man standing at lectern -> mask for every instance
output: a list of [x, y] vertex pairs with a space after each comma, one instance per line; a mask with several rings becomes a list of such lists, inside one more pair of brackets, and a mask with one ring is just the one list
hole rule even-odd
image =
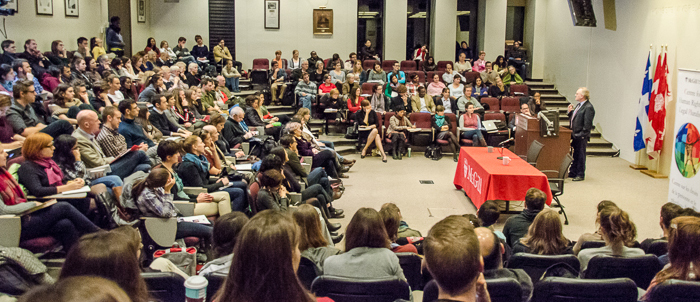
[[575, 94], [575, 100], [579, 103], [574, 107], [571, 103], [568, 107], [567, 114], [570, 119], [570, 127], [572, 130], [572, 139], [571, 146], [573, 149], [573, 161], [569, 173], [569, 177], [573, 177], [573, 181], [583, 181], [585, 178], [585, 173], [586, 151], [587, 143], [590, 139], [590, 134], [592, 129], [595, 112], [593, 105], [589, 102], [590, 93], [586, 87], [580, 87]]

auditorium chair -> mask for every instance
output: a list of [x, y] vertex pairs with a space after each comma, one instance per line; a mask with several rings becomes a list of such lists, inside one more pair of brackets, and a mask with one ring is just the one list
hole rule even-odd
[[364, 60], [362, 64], [363, 68], [364, 71], [369, 70], [374, 68], [374, 65], [377, 61], [373, 59], [367, 59], [369, 60]]
[[[144, 217], [140, 217], [141, 222], [139, 226], [139, 229], [143, 238], [144, 247], [144, 254], [147, 260], [152, 260], [153, 254], [157, 249], [166, 248], [172, 246], [176, 239], [177, 223], [177, 218]], [[180, 213], [184, 216], [194, 216], [194, 208], [195, 204], [188, 201], [179, 201], [175, 200], [173, 203]], [[202, 188], [197, 188], [185, 187], [184, 190], [187, 194], [197, 195], [201, 192], [207, 192]], [[199, 244], [199, 238], [195, 237], [186, 237], [184, 240], [188, 246]]]
[[155, 299], [157, 301], [185, 301], [185, 285], [184, 287], [185, 279], [181, 276], [172, 272], [146, 272], [140, 274], [146, 283], [148, 290], [149, 298]]
[[633, 281], [627, 278], [622, 278], [599, 280], [588, 280], [558, 277], [548, 277], [534, 285], [534, 288], [531, 302], [589, 302], [593, 301], [600, 302], [636, 302], [638, 295], [637, 287]]
[[460, 125], [464, 125], [464, 114], [462, 114], [459, 118], [457, 130], [457, 137], [459, 140], [460, 146], [473, 146], [473, 140], [470, 138], [462, 138], [461, 134], [462, 134], [464, 128]]
[[417, 65], [415, 61], [411, 60], [405, 60], [400, 62], [400, 70], [405, 71], [403, 72], [412, 71], [417, 71]]
[[424, 72], [422, 71], [407, 71], [406, 74], [407, 79], [411, 79], [414, 75], [418, 75], [420, 83], [426, 84], [426, 76]]
[[394, 63], [399, 62], [395, 60], [386, 60], [382, 62], [382, 68], [387, 74], [393, 70]]
[[21, 216], [13, 215], [0, 215], [0, 231], [0, 246], [7, 247], [19, 247], [30, 251], [35, 254], [45, 254], [52, 251], [56, 251], [60, 249], [60, 243], [54, 238], [50, 236], [40, 237], [22, 241], [20, 240], [21, 232]]
[[485, 111], [488, 112], [499, 112], [500, 110], [500, 103], [498, 99], [497, 98], [489, 97], [482, 97], [479, 101], [482, 105], [485, 104], [489, 104], [489, 109]]
[[392, 302], [398, 299], [410, 300], [411, 293], [408, 283], [396, 277], [392, 277], [381, 279], [354, 279], [323, 275], [321, 275], [314, 280], [311, 287], [312, 293], [319, 297], [327, 297], [336, 302], [363, 302], [367, 301], [380, 302]]
[[529, 92], [528, 87], [526, 84], [513, 84], [515, 85], [510, 85], [510, 95], [513, 96], [520, 97], [525, 96], [529, 96]]
[[638, 287], [645, 289], [648, 288], [651, 281], [654, 277], [663, 267], [655, 255], [642, 255], [644, 256], [626, 257], [596, 256], [590, 259], [587, 267], [583, 274], [584, 279], [598, 279], [621, 278], [626, 277], [632, 279]]
[[259, 69], [255, 69], [251, 71], [250, 76], [250, 81], [252, 88], [256, 90], [269, 89], [270, 85], [268, 77], [268, 71], [266, 70]]
[[[451, 132], [457, 136], [458, 140], [460, 134], [457, 128], [457, 118], [455, 114], [453, 113], [445, 113], [445, 116], [449, 119], [452, 126], [452, 130]], [[447, 140], [441, 139], [437, 139], [437, 133], [435, 133], [436, 139], [436, 143], [441, 146], [445, 146], [449, 145], [449, 141]], [[459, 150], [455, 150], [456, 153], [459, 154]]]
[[256, 179], [248, 188], [249, 192], [248, 197], [249, 195], [249, 204], [253, 215], [257, 214], [258, 210], [257, 209], [257, 199], [258, 193], [260, 189], [260, 185]]
[[421, 130], [420, 132], [414, 132], [412, 136], [412, 140], [411, 144], [418, 146], [427, 146], [433, 142], [433, 134], [431, 122], [432, 117], [431, 113], [423, 112], [413, 112], [409, 117], [411, 124], [415, 124], [417, 128]]
[[432, 82], [433, 82], [433, 77], [436, 73], [439, 77], [441, 82], [442, 80], [442, 75], [444, 74], [444, 70], [441, 71], [439, 70], [435, 71], [432, 71], [428, 72], [426, 81], [428, 84]]
[[269, 68], [270, 64], [268, 59], [264, 58], [253, 59], [252, 69], [255, 70], [269, 70]]
[[646, 254], [653, 254], [659, 257], [668, 253], [668, 241], [666, 240], [655, 240], [649, 245], [645, 251]]
[[648, 302], [683, 302], [700, 301], [700, 282], [694, 281], [675, 280], [671, 279], [654, 286], [651, 291], [647, 292]]
[[519, 156], [527, 162], [534, 167], [536, 167], [537, 161], [541, 152], [544, 147], [544, 144], [540, 143], [541, 142], [534, 140], [528, 148], [528, 150], [526, 156]]
[[363, 83], [361, 87], [361, 96], [365, 98], [369, 97], [372, 95], [373, 91], [372, 91], [375, 84], [376, 83]]
[[[328, 65], [331, 59], [332, 58], [328, 58], [323, 60], [324, 64], [324, 69], [328, 69], [329, 66]], [[309, 68], [313, 70], [315, 70], [316, 69], [314, 65], [314, 68]]]
[[516, 112], [516, 114], [520, 112], [520, 103], [519, 98], [513, 97], [505, 97], [501, 99], [500, 104], [500, 110], [504, 111], [506, 114], [511, 115]]
[[507, 263], [507, 268], [520, 269], [524, 270], [530, 277], [533, 284], [536, 284], [540, 279], [545, 271], [552, 265], [560, 263], [564, 263], [570, 266], [577, 271], [579, 270], [580, 266], [579, 259], [575, 256], [570, 254], [566, 255], [541, 255], [526, 253], [516, 253], [510, 257]]
[[399, 258], [399, 262], [408, 283], [412, 290], [422, 290], [422, 285], [421, 262], [422, 261], [421, 257], [414, 253], [408, 252], [403, 252], [395, 254]]
[[454, 63], [451, 61], [438, 61], [436, 70], [444, 73], [446, 69], [446, 65], [449, 64], [451, 64], [453, 67], [453, 71], [454, 69]]
[[297, 274], [298, 278], [302, 284], [307, 290], [311, 290], [311, 286], [315, 278], [321, 273], [317, 271], [316, 265], [313, 261], [306, 257], [302, 256], [297, 270]]
[[466, 82], [473, 86], [476, 78], [481, 76], [479, 72], [471, 72], [465, 71], [463, 74]]
[[[503, 141], [507, 140], [510, 136], [510, 129], [506, 128], [506, 129], [494, 131], [496, 132], [486, 133], [485, 138], [489, 146], [497, 146]], [[506, 119], [504, 114], [500, 112], [487, 111], [484, 115], [484, 121], [492, 120], [502, 124], [503, 125], [507, 125], [506, 123]]]
[[[487, 290], [489, 294], [491, 302], [518, 302], [522, 301], [522, 288], [516, 280], [512, 278], [497, 278], [495, 279], [487, 279], [486, 282]], [[438, 298], [439, 292], [437, 284], [435, 280], [432, 280], [426, 284], [423, 290], [423, 302], [427, 302], [436, 301]]]
[[[547, 175], [550, 188], [554, 200], [557, 204], [556, 206], [560, 208], [559, 213], [564, 215], [565, 219], [565, 225], [568, 225], [568, 218], [564, 209], [564, 207], [561, 203], [558, 197], [564, 195], [564, 185], [567, 174], [570, 166], [573, 160], [573, 158], [570, 154], [566, 154], [562, 160], [558, 171], [552, 170], [541, 170], [541, 172]], [[588, 241], [583, 243], [582, 249], [593, 247], [601, 247], [605, 245], [604, 241]], [[599, 246], [590, 246], [594, 244]], [[549, 175], [556, 175], [553, 177]]]
[[225, 285], [225, 282], [228, 275], [228, 272], [224, 273], [213, 273], [204, 275], [208, 282], [206, 297], [206, 301], [209, 302], [214, 301], [214, 297], [221, 287]]
[[581, 250], [591, 248], [598, 248], [603, 247], [605, 246], [605, 242], [602, 240], [593, 240], [591, 241], [587, 241], [582, 244]]
[[[288, 66], [288, 61], [286, 59], [282, 58], [281, 60], [282, 62], [282, 66], [279, 67], [286, 70]], [[286, 74], [289, 76], [292, 74], [288, 73]]]

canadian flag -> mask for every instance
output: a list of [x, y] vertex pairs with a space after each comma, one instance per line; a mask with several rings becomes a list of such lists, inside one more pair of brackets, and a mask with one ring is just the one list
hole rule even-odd
[[668, 84], [668, 74], [667, 55], [664, 53], [658, 56], [657, 64], [655, 70], [652, 90], [649, 101], [648, 118], [649, 122], [644, 132], [647, 149], [647, 153], [650, 159], [657, 159], [663, 146], [663, 139], [665, 132], [666, 122], [665, 122], [667, 102], [671, 99], [671, 95]]

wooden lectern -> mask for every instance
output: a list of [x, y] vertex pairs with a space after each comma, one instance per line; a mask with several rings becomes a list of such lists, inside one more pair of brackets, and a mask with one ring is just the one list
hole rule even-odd
[[540, 170], [553, 170], [558, 171], [564, 156], [570, 151], [571, 130], [564, 127], [560, 127], [558, 136], [541, 137], [540, 132], [540, 120], [535, 117], [525, 115], [519, 112], [516, 117], [517, 121], [515, 134], [514, 153], [523, 157], [527, 156], [528, 149], [532, 142], [536, 140], [543, 144], [544, 146], [538, 158], [536, 167]]

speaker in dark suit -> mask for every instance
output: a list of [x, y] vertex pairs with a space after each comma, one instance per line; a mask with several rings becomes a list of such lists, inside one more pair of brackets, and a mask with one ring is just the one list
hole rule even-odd
[[575, 107], [569, 104], [568, 113], [570, 121], [570, 127], [572, 130], [572, 140], [571, 145], [573, 149], [573, 160], [569, 173], [569, 177], [573, 177], [573, 181], [582, 181], [585, 177], [586, 150], [587, 144], [590, 139], [590, 135], [593, 125], [593, 120], [595, 115], [595, 111], [593, 106], [589, 100], [590, 95], [587, 88], [583, 87], [576, 91], [575, 99], [578, 103]]

